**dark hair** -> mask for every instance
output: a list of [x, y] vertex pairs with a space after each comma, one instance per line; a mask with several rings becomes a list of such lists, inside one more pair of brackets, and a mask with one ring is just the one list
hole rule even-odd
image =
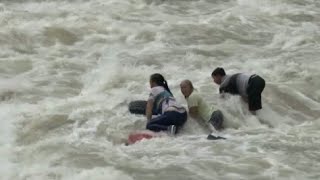
[[212, 72], [211, 76], [217, 76], [215, 75], [225, 76], [226, 74], [223, 68], [219, 67], [218, 67]]
[[154, 82], [158, 85], [164, 87], [172, 96], [172, 94], [168, 86], [167, 82], [161, 74], [157, 73], [153, 74], [150, 76], [150, 81]]

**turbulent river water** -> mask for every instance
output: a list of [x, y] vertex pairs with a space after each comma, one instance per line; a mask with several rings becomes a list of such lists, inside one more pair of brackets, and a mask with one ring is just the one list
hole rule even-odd
[[[313, 0], [108, 0], [0, 0], [0, 9], [0, 179], [7, 180], [67, 180], [71, 179], [116, 180], [193, 180], [232, 179], [236, 180], [303, 179], [320, 179], [320, 1]], [[181, 134], [175, 137], [164, 137], [140, 142], [131, 146], [124, 146], [124, 142], [130, 132], [145, 128], [146, 118], [142, 116], [129, 114], [127, 105], [131, 100], [147, 99], [149, 92], [149, 75], [157, 72], [162, 73], [166, 78], [173, 93], [180, 103], [187, 105], [178, 87], [182, 79], [190, 79], [201, 94], [212, 106], [223, 111], [227, 127], [223, 133], [227, 140], [211, 141], [206, 139], [208, 130], [189, 118]], [[223, 99], [218, 96], [218, 86], [212, 82], [211, 73], [218, 66], [224, 67], [227, 73], [245, 72], [258, 74], [266, 80], [266, 87], [263, 93], [263, 109], [255, 116], [251, 115], [246, 106], [238, 96], [229, 96]]]

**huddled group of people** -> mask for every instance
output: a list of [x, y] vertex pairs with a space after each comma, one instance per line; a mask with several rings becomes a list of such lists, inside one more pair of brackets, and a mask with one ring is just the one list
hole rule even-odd
[[[147, 122], [146, 129], [150, 130], [154, 132], [165, 131], [172, 135], [176, 134], [187, 121], [188, 115], [195, 119], [201, 119], [205, 121], [207, 125], [211, 124], [218, 132], [224, 128], [224, 120], [222, 112], [209, 106], [203, 97], [195, 89], [191, 81], [189, 80], [183, 80], [180, 84], [181, 93], [183, 94], [187, 102], [188, 109], [185, 109], [182, 105], [177, 102], [172, 93], [165, 78], [161, 74], [157, 73], [150, 76], [150, 83], [151, 91], [147, 102], [146, 111]], [[235, 73], [237, 74], [227, 75], [222, 67], [218, 67], [212, 72], [211, 77], [216, 84], [220, 86], [219, 89], [220, 94], [229, 93], [235, 95], [240, 95], [245, 102], [247, 102], [249, 110], [254, 114], [258, 110], [262, 109], [261, 94], [265, 86], [265, 82], [263, 78], [255, 74]], [[153, 118], [152, 117], [153, 113], [159, 115]]]

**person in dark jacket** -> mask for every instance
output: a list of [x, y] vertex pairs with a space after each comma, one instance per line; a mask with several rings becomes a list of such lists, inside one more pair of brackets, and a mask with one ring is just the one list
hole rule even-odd
[[235, 95], [240, 95], [248, 104], [249, 110], [253, 112], [253, 113], [258, 110], [262, 108], [261, 95], [265, 87], [265, 80], [259, 76], [255, 74], [251, 74], [251, 75], [243, 73], [238, 73], [230, 75], [226, 74], [224, 69], [220, 67], [218, 67], [212, 72], [211, 76], [216, 84], [220, 85], [219, 90], [220, 94], [223, 93], [229, 93]]

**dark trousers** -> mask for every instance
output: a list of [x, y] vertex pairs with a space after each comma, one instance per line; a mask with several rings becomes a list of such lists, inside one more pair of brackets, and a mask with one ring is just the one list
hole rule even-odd
[[223, 125], [224, 118], [222, 112], [219, 110], [217, 110], [213, 112], [209, 121], [210, 125], [211, 123], [213, 127], [214, 125], [214, 128], [218, 131], [222, 130], [224, 128]]
[[250, 77], [248, 84], [247, 92], [248, 96], [248, 100], [249, 110], [251, 111], [255, 111], [261, 109], [262, 109], [261, 94], [265, 87], [265, 80], [259, 76], [258, 75], [254, 75]]
[[174, 111], [168, 111], [163, 114], [157, 117], [152, 119], [147, 123], [146, 128], [147, 129], [156, 132], [163, 131], [167, 131], [168, 127], [171, 125], [175, 125], [177, 128], [177, 130], [183, 126], [187, 119], [187, 114], [186, 112], [182, 113]]

